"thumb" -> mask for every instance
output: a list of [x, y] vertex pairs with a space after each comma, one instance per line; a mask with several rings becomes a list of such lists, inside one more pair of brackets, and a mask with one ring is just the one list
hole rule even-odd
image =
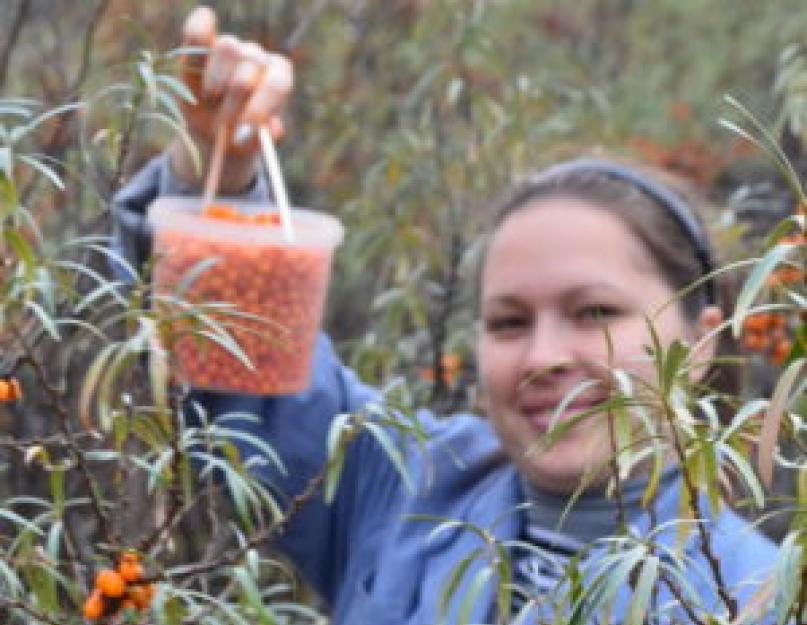
[[[193, 10], [186, 19], [183, 27], [182, 38], [182, 47], [210, 49], [215, 43], [217, 35], [217, 21], [215, 12], [208, 7], [200, 6]], [[182, 55], [182, 79], [197, 97], [201, 93], [202, 77], [207, 55], [198, 50]]]

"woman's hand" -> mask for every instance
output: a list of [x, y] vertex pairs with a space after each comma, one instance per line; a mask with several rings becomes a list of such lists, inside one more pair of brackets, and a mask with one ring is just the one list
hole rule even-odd
[[190, 134], [202, 158], [202, 171], [197, 173], [187, 146], [177, 138], [170, 149], [172, 167], [176, 175], [186, 183], [201, 187], [218, 128], [226, 127], [228, 140], [226, 156], [219, 188], [222, 193], [238, 193], [247, 188], [254, 178], [259, 144], [255, 127], [266, 124], [276, 139], [284, 133], [280, 114], [293, 85], [292, 66], [286, 57], [268, 52], [256, 43], [241, 40], [231, 35], [218, 35], [215, 12], [206, 7], [197, 7], [186, 19], [183, 30], [183, 46], [209, 49], [209, 54], [189, 54], [183, 60], [183, 79], [195, 96], [196, 104], [186, 103], [183, 108]]

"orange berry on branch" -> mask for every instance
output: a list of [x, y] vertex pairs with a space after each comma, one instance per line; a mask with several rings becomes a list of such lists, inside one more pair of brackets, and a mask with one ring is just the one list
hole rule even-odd
[[117, 568], [117, 571], [124, 580], [125, 582], [129, 583], [138, 581], [142, 579], [144, 570], [142, 565], [139, 561], [138, 555], [127, 551], [127, 553], [123, 554]]
[[104, 615], [106, 604], [103, 596], [101, 592], [98, 588], [94, 588], [83, 604], [82, 612], [85, 618], [89, 620], [98, 620]]
[[770, 362], [776, 365], [783, 365], [791, 351], [793, 346], [791, 341], [783, 338], [777, 341], [774, 346], [769, 358]]
[[155, 593], [155, 586], [151, 583], [146, 584], [134, 584], [127, 589], [127, 598], [131, 600], [139, 610], [144, 610], [149, 607]]
[[126, 583], [123, 577], [116, 571], [112, 569], [102, 569], [97, 574], [95, 580], [95, 587], [101, 591], [106, 596], [116, 598], [120, 597], [124, 594], [126, 587]]

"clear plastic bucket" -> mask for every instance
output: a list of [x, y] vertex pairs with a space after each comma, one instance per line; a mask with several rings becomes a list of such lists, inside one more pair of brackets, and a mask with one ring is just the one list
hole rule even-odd
[[[198, 388], [257, 394], [285, 394], [303, 391], [310, 383], [313, 349], [321, 323], [334, 249], [341, 243], [344, 233], [341, 223], [331, 216], [304, 209], [292, 209], [295, 242], [286, 243], [279, 223], [271, 224], [213, 218], [202, 214], [200, 198], [160, 196], [150, 205], [148, 219], [153, 230], [154, 252], [153, 281], [156, 305], [167, 309], [171, 320], [170, 349], [177, 367], [176, 377]], [[275, 210], [270, 204], [226, 199], [217, 201], [247, 217]], [[223, 328], [253, 366], [249, 367], [218, 340], [223, 334], [214, 327]]]

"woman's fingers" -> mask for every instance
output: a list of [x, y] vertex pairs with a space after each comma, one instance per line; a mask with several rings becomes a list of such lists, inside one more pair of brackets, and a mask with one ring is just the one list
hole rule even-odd
[[183, 58], [183, 77], [196, 98], [196, 104], [185, 104], [184, 109], [192, 134], [207, 142], [212, 141], [215, 128], [223, 123], [232, 129], [233, 136], [230, 148], [239, 152], [252, 153], [259, 148], [255, 128], [263, 125], [268, 126], [273, 136], [278, 139], [284, 131], [280, 115], [293, 85], [293, 69], [288, 59], [281, 55], [269, 53], [257, 43], [244, 41], [231, 35], [219, 35], [215, 14], [210, 8], [200, 7], [191, 12], [184, 24], [182, 40], [185, 47], [197, 48], [200, 52], [186, 54]]
[[[215, 13], [207, 7], [198, 7], [190, 13], [183, 26], [182, 47], [210, 49], [215, 43], [217, 34], [217, 22]], [[182, 66], [183, 79], [195, 95], [199, 97], [201, 93], [202, 83], [202, 78], [207, 59], [207, 54], [201, 52], [183, 55]]]
[[217, 116], [217, 122], [233, 126], [240, 118], [245, 105], [260, 79], [262, 70], [256, 63], [249, 59], [243, 59], [238, 62], [230, 76]]
[[241, 115], [241, 121], [248, 124], [259, 125], [266, 124], [279, 113], [293, 86], [293, 75], [291, 63], [283, 56], [271, 54], [265, 54], [264, 65], [260, 80], [253, 89]]
[[235, 37], [228, 35], [218, 37], [208, 56], [207, 62], [204, 73], [202, 100], [211, 101], [219, 100], [224, 97], [228, 88], [234, 77], [237, 68], [242, 59], [242, 53], [240, 43]]

